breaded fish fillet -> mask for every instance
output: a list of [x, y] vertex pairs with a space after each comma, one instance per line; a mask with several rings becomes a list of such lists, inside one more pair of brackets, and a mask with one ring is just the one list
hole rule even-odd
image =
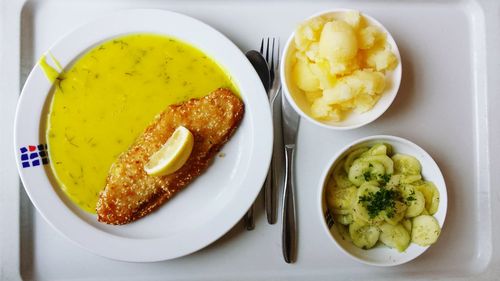
[[[228, 141], [238, 126], [244, 115], [244, 103], [228, 89], [219, 89], [202, 98], [190, 100], [180, 104], [170, 106], [151, 123], [128, 150], [119, 156], [116, 162], [111, 166], [105, 187], [101, 193], [96, 208], [99, 221], [109, 224], [125, 224], [143, 217], [157, 208], [185, 187], [205, 170], [224, 144]], [[144, 165], [149, 161], [149, 157], [157, 151], [167, 140], [177, 127], [181, 125], [189, 129], [194, 137], [194, 144], [192, 152], [186, 163], [174, 173], [166, 176], [149, 176], [144, 170]]]

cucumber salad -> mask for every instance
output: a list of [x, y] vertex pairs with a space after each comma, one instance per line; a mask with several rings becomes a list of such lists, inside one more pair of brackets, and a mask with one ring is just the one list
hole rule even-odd
[[363, 249], [369, 249], [375, 246], [379, 241], [390, 248], [394, 248], [401, 252], [405, 251], [411, 242], [415, 243], [421, 246], [427, 246], [436, 242], [441, 231], [438, 221], [432, 215], [437, 212], [439, 204], [439, 191], [433, 183], [422, 178], [420, 162], [414, 156], [402, 154], [393, 154], [390, 144], [380, 143], [372, 146], [365, 146], [353, 150], [345, 157], [336, 163], [326, 189], [326, 200], [329, 210], [340, 233], [345, 239], [349, 239], [356, 246]]

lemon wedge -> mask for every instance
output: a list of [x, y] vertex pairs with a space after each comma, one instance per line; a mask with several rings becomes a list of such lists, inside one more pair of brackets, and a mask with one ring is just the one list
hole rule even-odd
[[145, 164], [144, 169], [148, 175], [157, 176], [162, 176], [174, 173], [176, 171], [182, 167], [188, 159], [192, 151], [194, 143], [194, 138], [191, 132], [186, 128], [182, 126], [179, 126], [161, 148], [150, 157], [149, 162]]

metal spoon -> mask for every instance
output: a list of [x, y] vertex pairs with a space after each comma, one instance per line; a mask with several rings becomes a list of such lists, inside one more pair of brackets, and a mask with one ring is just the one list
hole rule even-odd
[[[246, 56], [258, 74], [267, 94], [269, 91], [271, 78], [270, 80], [270, 73], [268, 65], [266, 61], [262, 55], [258, 52], [254, 50], [251, 50], [246, 53]], [[249, 209], [245, 215], [244, 220], [245, 226], [247, 230], [253, 230], [255, 226], [254, 215], [255, 202]], [[263, 184], [270, 184], [270, 181], [267, 181]], [[271, 171], [271, 169], [267, 172]]]
[[270, 73], [268, 65], [265, 59], [258, 51], [254, 50], [249, 50], [251, 51], [246, 52], [246, 56], [258, 74], [261, 80], [266, 91], [266, 93], [269, 91], [271, 78], [270, 77]]

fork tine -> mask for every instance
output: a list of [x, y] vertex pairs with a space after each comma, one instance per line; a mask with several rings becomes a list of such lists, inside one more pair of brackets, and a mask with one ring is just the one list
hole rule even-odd
[[280, 40], [278, 37], [277, 50], [277, 60], [276, 67], [278, 68], [280, 64]]
[[266, 53], [265, 58], [268, 63], [269, 61], [269, 44], [270, 46], [269, 42], [269, 38], [267, 38], [266, 49]]
[[273, 38], [272, 43], [271, 55], [270, 70], [270, 79], [271, 83], [273, 83], [275, 75], [275, 62], [274, 64], [275, 56], [275, 38]]
[[262, 56], [264, 54], [263, 50], [264, 52], [264, 38], [262, 38], [260, 48], [260, 52]]

